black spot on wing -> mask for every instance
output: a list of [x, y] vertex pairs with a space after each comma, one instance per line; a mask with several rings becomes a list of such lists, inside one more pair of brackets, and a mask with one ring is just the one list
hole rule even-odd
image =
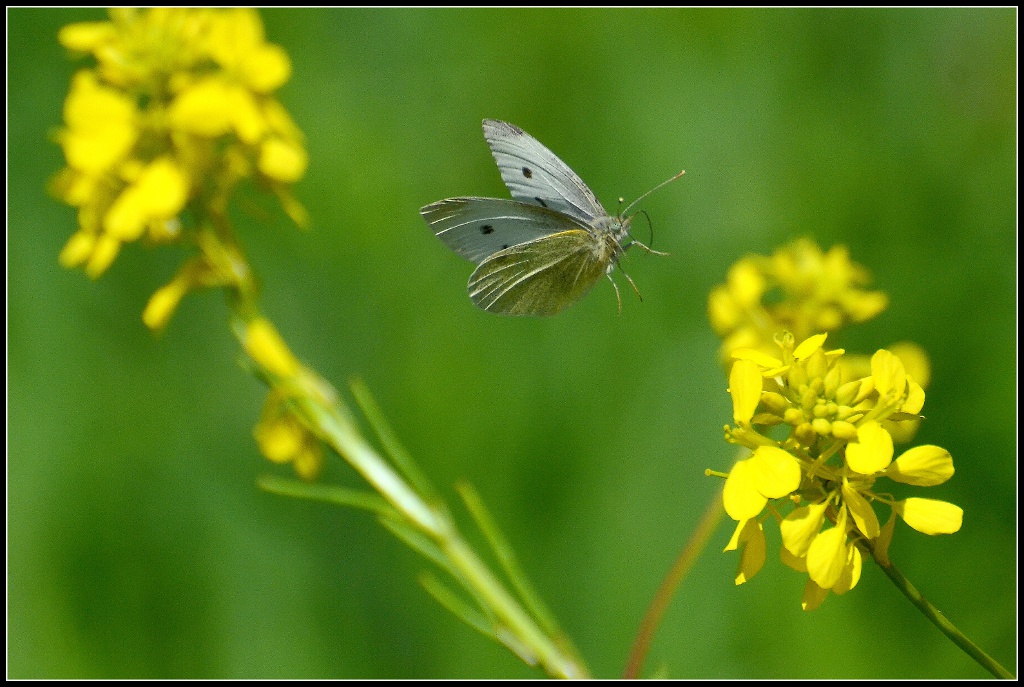
[[509, 248], [509, 244], [503, 244], [502, 248], [503, 250]]
[[528, 167], [523, 166], [522, 170], [523, 176], [528, 179], [530, 179], [533, 177], [533, 173], [531, 169]]
[[493, 225], [483, 225], [479, 228], [482, 234], [487, 235], [493, 233], [494, 229]]

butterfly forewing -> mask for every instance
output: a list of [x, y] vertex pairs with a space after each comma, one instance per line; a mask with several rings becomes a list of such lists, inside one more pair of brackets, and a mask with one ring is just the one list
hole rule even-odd
[[484, 134], [500, 171], [503, 180], [513, 197], [524, 202], [552, 209], [569, 215], [588, 225], [592, 219], [608, 215], [591, 190], [567, 165], [541, 143], [516, 126], [499, 120], [485, 119], [483, 123]]
[[483, 261], [470, 277], [468, 288], [470, 297], [475, 304], [487, 311], [509, 315], [535, 315], [546, 316], [556, 314], [577, 300], [606, 273], [608, 262], [600, 260], [595, 250], [595, 238], [585, 229], [573, 229], [548, 236], [502, 250]]
[[574, 225], [585, 228], [582, 224], [556, 211], [511, 200], [473, 197], [460, 197], [439, 201], [422, 208], [421, 213], [434, 233], [448, 246], [458, 254], [478, 264], [491, 255], [510, 247], [563, 231]]

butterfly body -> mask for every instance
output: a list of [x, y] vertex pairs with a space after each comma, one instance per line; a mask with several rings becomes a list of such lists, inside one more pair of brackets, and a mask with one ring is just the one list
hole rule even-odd
[[502, 177], [514, 200], [463, 196], [440, 201], [421, 208], [421, 214], [438, 237], [452, 250], [477, 264], [467, 286], [471, 300], [484, 310], [507, 315], [555, 315], [576, 301], [602, 277], [611, 273], [623, 252], [634, 242], [629, 237], [630, 218], [610, 216], [582, 180], [557, 156], [520, 128], [497, 120], [483, 120], [483, 130]]

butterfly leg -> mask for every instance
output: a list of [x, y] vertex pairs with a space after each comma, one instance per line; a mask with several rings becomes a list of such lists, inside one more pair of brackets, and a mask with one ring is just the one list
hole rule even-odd
[[632, 239], [629, 245], [637, 245], [646, 250], [647, 252], [663, 256], [669, 256], [670, 254], [666, 252], [663, 252], [653, 249], [639, 241]]
[[[639, 300], [643, 303], [643, 299], [635, 283], [629, 275], [623, 269], [622, 272], [624, 276], [625, 276], [631, 285], [637, 295]], [[621, 271], [621, 265], [620, 268]]]
[[610, 272], [606, 273], [606, 275], [609, 279], [613, 286], [615, 290], [618, 306], [618, 312], [620, 316], [622, 311], [622, 307], [621, 296], [620, 291]]

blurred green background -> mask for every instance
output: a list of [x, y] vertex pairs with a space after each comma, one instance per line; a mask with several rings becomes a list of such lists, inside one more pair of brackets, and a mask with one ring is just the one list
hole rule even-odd
[[[537, 586], [599, 677], [617, 676], [651, 595], [721, 482], [703, 476], [704, 468], [728, 469], [734, 452], [721, 438], [732, 411], [705, 311], [707, 292], [744, 253], [767, 253], [798, 236], [846, 246], [892, 300], [886, 313], [829, 341], [862, 353], [908, 338], [929, 351], [934, 368], [917, 443], [941, 444], [955, 456], [956, 477], [919, 495], [952, 500], [966, 510], [962, 531], [929, 538], [899, 524], [891, 555], [907, 576], [971, 638], [1016, 673], [1016, 10], [378, 10], [262, 11], [269, 39], [290, 52], [295, 73], [279, 95], [307, 136], [312, 165], [296, 191], [314, 218], [310, 233], [252, 218], [238, 227], [265, 289], [265, 309], [301, 357], [342, 389], [351, 375], [363, 376], [413, 455], [454, 503], [453, 481], [465, 477], [479, 488]], [[266, 390], [240, 370], [220, 294], [190, 295], [162, 338], [149, 335], [139, 316], [151, 292], [170, 278], [184, 253], [130, 246], [98, 283], [58, 266], [57, 254], [75, 227], [75, 213], [45, 195], [45, 183], [63, 164], [52, 136], [74, 68], [55, 36], [65, 22], [103, 18], [101, 10], [10, 9], [8, 15], [8, 675], [12, 677], [528, 677], [541, 675], [443, 611], [415, 582], [425, 564], [364, 514], [263, 494], [253, 484], [259, 474], [280, 471], [259, 456], [251, 435]], [[686, 678], [973, 678], [988, 675], [923, 619], [872, 564], [855, 590], [805, 614], [798, 605], [805, 579], [778, 562], [778, 530], [769, 528], [770, 560], [751, 584], [733, 586], [737, 554], [721, 554], [732, 527], [724, 522], [668, 611], [646, 666]], [[471, 267], [430, 235], [417, 209], [456, 194], [508, 197], [479, 128], [483, 117], [506, 119], [526, 129], [571, 165], [609, 207], [637, 196], [684, 167], [687, 176], [645, 201], [663, 258], [632, 251], [625, 264], [645, 296], [641, 304], [624, 282], [622, 315], [606, 282], [556, 319], [505, 319], [474, 308], [464, 290]], [[343, 465], [330, 474], [347, 485], [359, 482]]]

